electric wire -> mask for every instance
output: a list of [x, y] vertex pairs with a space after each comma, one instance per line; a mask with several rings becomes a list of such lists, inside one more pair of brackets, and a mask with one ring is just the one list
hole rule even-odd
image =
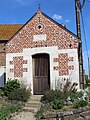
[[89, 57], [87, 44], [86, 35], [84, 24], [83, 16], [82, 11], [83, 10], [80, 10], [82, 23], [83, 32], [85, 43], [86, 51], [88, 63], [88, 74], [90, 78], [90, 72], [89, 68], [90, 64]]
[[84, 24], [83, 16], [82, 11], [83, 10], [80, 10], [82, 23], [83, 32], [85, 43], [86, 51], [87, 53], [87, 57], [89, 57], [87, 44], [86, 35]]
[[80, 2], [80, 9], [82, 9], [86, 1], [87, 0], [83, 0], [82, 5]]
[[90, 1], [88, 0], [85, 1], [89, 3], [90, 3]]

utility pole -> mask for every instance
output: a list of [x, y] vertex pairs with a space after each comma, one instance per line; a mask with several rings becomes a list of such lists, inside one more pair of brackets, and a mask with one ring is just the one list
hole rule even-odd
[[78, 57], [79, 61], [79, 77], [80, 85], [80, 89], [84, 89], [84, 82], [83, 69], [83, 61], [82, 50], [82, 46], [81, 33], [80, 20], [80, 13], [81, 7], [80, 0], [75, 0], [75, 4], [76, 14], [76, 24], [77, 32], [77, 36], [79, 40], [79, 46], [78, 53], [79, 59]]
[[89, 74], [88, 77], [90, 81], [90, 61], [88, 56], [88, 72]]

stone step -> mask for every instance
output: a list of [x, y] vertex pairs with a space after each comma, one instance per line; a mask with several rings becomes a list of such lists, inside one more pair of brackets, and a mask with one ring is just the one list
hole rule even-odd
[[90, 120], [90, 115], [86, 115], [88, 116], [84, 116], [85, 120]]
[[25, 102], [25, 107], [23, 109], [24, 111], [29, 112], [35, 113], [40, 109], [41, 105], [40, 98], [41, 100], [41, 95], [33, 95], [29, 98], [31, 99], [26, 103]]
[[39, 108], [28, 107], [24, 107], [23, 110], [23, 111], [28, 112], [36, 113], [39, 109]]
[[85, 116], [86, 116], [90, 115], [90, 111], [85, 111], [87, 112], [82, 112], [80, 115], [84, 117]]
[[39, 101], [29, 100], [27, 103], [37, 104], [41, 104], [41, 102]]
[[80, 118], [73, 119], [76, 120], [86, 120], [82, 117], [78, 117]]
[[42, 96], [44, 95], [32, 95], [30, 98], [30, 100], [36, 101], [40, 101]]
[[37, 101], [29, 101], [24, 105], [27, 107], [41, 107], [41, 102]]

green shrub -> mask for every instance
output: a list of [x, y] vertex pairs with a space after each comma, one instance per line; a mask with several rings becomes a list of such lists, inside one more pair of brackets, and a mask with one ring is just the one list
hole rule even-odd
[[79, 103], [75, 103], [73, 107], [76, 109], [79, 109], [80, 107]]
[[7, 120], [9, 112], [6, 108], [7, 107], [1, 107], [0, 110], [0, 120]]
[[74, 108], [80, 109], [78, 108], [83, 107], [84, 107], [88, 105], [88, 102], [83, 100], [80, 101], [74, 104]]
[[89, 108], [90, 106], [90, 101], [88, 104]]
[[64, 106], [64, 101], [63, 100], [55, 99], [54, 99], [52, 103], [52, 105], [53, 109], [58, 110], [58, 109], [62, 109]]
[[43, 107], [42, 109], [41, 107], [40, 110], [35, 114], [36, 120], [40, 120], [43, 115], [44, 111]]
[[90, 92], [87, 93], [89, 99], [90, 101]]
[[11, 93], [12, 92], [16, 89], [20, 88], [20, 84], [18, 80], [16, 79], [11, 80], [13, 79], [9, 79], [5, 85], [3, 89], [4, 93], [4, 95], [8, 97]]
[[10, 112], [11, 113], [13, 113], [18, 112], [22, 110], [22, 105], [18, 103], [16, 104], [11, 104], [6, 106]]
[[15, 105], [11, 104], [7, 104], [9, 105], [1, 106], [0, 109], [0, 120], [8, 120], [9, 119], [9, 115], [12, 113], [17, 112], [19, 112], [22, 108], [20, 104], [13, 104]]
[[47, 102], [45, 103], [51, 102], [55, 99], [66, 99], [67, 97], [67, 95], [63, 94], [63, 92], [59, 90], [50, 90], [46, 92], [45, 92], [43, 96], [42, 98], [41, 96], [41, 102]]
[[82, 107], [89, 105], [88, 104], [88, 102], [83, 100], [79, 102], [81, 108]]
[[3, 90], [1, 88], [0, 90], [0, 96], [3, 96], [4, 94]]
[[81, 98], [83, 96], [83, 92], [81, 91], [79, 92], [77, 92], [77, 97]]
[[25, 88], [18, 88], [20, 89], [16, 89], [10, 93], [12, 94], [9, 95], [9, 99], [14, 100], [26, 102], [30, 97], [31, 93], [31, 91]]
[[[66, 100], [68, 97], [69, 96], [71, 95], [69, 94], [76, 93], [77, 89], [76, 90], [77, 83], [73, 83], [72, 85], [69, 79], [65, 79], [65, 85], [63, 85], [63, 86], [60, 91], [60, 89], [57, 84], [56, 87], [58, 89], [54, 90], [50, 90], [46, 92], [45, 93], [43, 97], [41, 98], [41, 102], [47, 102], [45, 103], [50, 102], [54, 101], [53, 100], [53, 99], [57, 99]], [[60, 84], [61, 84], [62, 83], [57, 83]], [[58, 85], [60, 86], [62, 85]]]
[[90, 83], [88, 83], [83, 86], [86, 88], [90, 88]]
[[83, 96], [83, 92], [77, 92], [73, 93], [70, 93], [70, 97], [72, 102], [74, 102], [74, 100], [75, 100], [82, 97]]

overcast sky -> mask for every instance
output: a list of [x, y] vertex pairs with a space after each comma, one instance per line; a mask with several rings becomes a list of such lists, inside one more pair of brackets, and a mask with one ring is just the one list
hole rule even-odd
[[[40, 2], [41, 6], [41, 10], [50, 17], [54, 19], [56, 21], [62, 24], [66, 24], [66, 27], [71, 31], [76, 34], [76, 26], [75, 9], [75, 0], [0, 0], [0, 24], [14, 24], [23, 23], [23, 24], [27, 22], [36, 12], [38, 8], [38, 5]], [[87, 45], [89, 54], [89, 58], [90, 56], [90, 0], [86, 0], [86, 2], [84, 6], [82, 12], [83, 10], [83, 16], [85, 28], [86, 34]], [[87, 74], [88, 72], [87, 61], [87, 57], [85, 45], [85, 41], [83, 35], [83, 29], [82, 31], [82, 39], [83, 45], [84, 63], [84, 67], [86, 71]], [[81, 2], [84, 0], [80, 0]]]

